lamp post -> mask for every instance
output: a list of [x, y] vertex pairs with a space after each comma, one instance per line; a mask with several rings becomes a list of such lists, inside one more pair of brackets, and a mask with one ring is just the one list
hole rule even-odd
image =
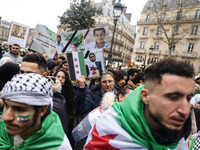
[[113, 37], [112, 38], [110, 51], [108, 57], [108, 63], [111, 64], [112, 64], [112, 50], [114, 39], [115, 32], [118, 19], [121, 15], [123, 10], [123, 7], [121, 3], [121, 0], [119, 0], [118, 3], [117, 2], [114, 6], [113, 12], [114, 16], [114, 26]]
[[[147, 55], [146, 50], [145, 48], [145, 56], [143, 66], [143, 72], [145, 70], [146, 64], [146, 59]], [[148, 49], [152, 51], [154, 50], [153, 45], [152, 44], [150, 48]], [[151, 55], [151, 52], [148, 54]], [[149, 57], [150, 57], [150, 56], [149, 55]]]

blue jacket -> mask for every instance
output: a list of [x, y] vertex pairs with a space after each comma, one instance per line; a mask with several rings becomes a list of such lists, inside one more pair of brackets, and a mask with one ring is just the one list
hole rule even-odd
[[101, 99], [102, 99], [101, 86], [102, 85], [98, 84], [96, 85], [90, 89], [86, 86], [85, 88], [78, 88], [78, 86], [75, 90], [76, 100], [76, 105], [75, 103], [76, 109], [76, 113], [77, 115], [81, 115], [87, 113], [91, 111], [100, 105]]

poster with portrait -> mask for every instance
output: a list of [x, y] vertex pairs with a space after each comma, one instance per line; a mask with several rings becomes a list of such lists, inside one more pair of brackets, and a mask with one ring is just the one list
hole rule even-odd
[[60, 55], [73, 52], [84, 52], [85, 48], [84, 41], [84, 31], [80, 31], [82, 30], [78, 31], [73, 31], [57, 34], [56, 39], [56, 47], [58, 55]]
[[111, 44], [109, 34], [109, 29], [107, 25], [106, 27], [94, 28], [90, 29], [86, 37], [85, 38], [85, 46], [86, 50], [90, 50], [91, 51], [95, 49], [111, 48]]
[[[93, 67], [88, 67], [87, 74], [89, 71], [88, 77], [92, 77], [100, 75], [100, 76], [106, 73], [105, 62], [103, 53], [103, 49], [106, 48], [110, 48], [111, 46], [111, 44], [109, 34], [109, 30], [108, 25], [107, 27], [95, 28], [90, 29], [90, 30], [85, 38], [85, 62], [90, 66], [91, 66], [91, 61], [92, 53], [96, 54], [95, 55], [95, 62], [99, 64], [98, 67], [100, 69], [95, 68], [97, 70], [95, 74], [95, 72]], [[92, 72], [91, 70], [93, 70], [93, 74]], [[101, 61], [101, 65], [100, 63]], [[94, 66], [93, 64], [92, 66]]]
[[16, 44], [21, 45], [19, 46], [25, 48], [28, 35], [29, 31], [29, 26], [24, 25], [13, 21], [12, 20], [8, 39], [8, 44], [13, 45], [11, 44]]
[[82, 75], [89, 77], [93, 77], [102, 76], [106, 72], [103, 52], [103, 48], [108, 48], [111, 46], [109, 36], [109, 31], [108, 27], [105, 27], [101, 28], [91, 28], [93, 29], [74, 31], [57, 34], [56, 39], [56, 47], [58, 55], [59, 56], [67, 56], [71, 79], [77, 79]]
[[45, 52], [48, 58], [53, 58], [55, 56], [56, 50], [56, 35], [53, 31], [49, 30], [46, 26], [42, 25], [38, 25], [37, 28], [37, 29], [36, 33], [34, 37], [31, 45], [30, 48], [31, 49], [37, 52], [41, 53]]

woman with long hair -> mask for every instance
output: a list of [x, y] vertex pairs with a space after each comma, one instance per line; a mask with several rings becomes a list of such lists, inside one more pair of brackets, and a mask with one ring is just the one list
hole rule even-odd
[[68, 134], [67, 134], [71, 144], [72, 140], [71, 141], [72, 137], [71, 132], [73, 129], [73, 124], [75, 112], [75, 95], [74, 91], [73, 86], [69, 77], [69, 75], [67, 71], [63, 69], [59, 69], [61, 70], [57, 70], [54, 75], [56, 77], [59, 79], [62, 86], [61, 94], [65, 97], [67, 103], [68, 117]]

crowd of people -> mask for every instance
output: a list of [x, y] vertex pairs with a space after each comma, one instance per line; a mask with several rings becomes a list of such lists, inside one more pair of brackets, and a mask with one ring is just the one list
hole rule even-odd
[[17, 43], [10, 46], [5, 42], [1, 43], [0, 64], [0, 150], [15, 149], [76, 149], [96, 150], [101, 149], [109, 150], [120, 149], [139, 149], [160, 150], [175, 149], [179, 150], [200, 149], [200, 143], [200, 77], [194, 77], [195, 73], [193, 67], [188, 63], [168, 58], [153, 64], [144, 70], [133, 68], [117, 70], [113, 70], [111, 65], [106, 65], [106, 73], [98, 77], [90, 78], [82, 76], [76, 80], [70, 80], [69, 68], [66, 57], [62, 56], [53, 59], [32, 50], [21, 49]]

